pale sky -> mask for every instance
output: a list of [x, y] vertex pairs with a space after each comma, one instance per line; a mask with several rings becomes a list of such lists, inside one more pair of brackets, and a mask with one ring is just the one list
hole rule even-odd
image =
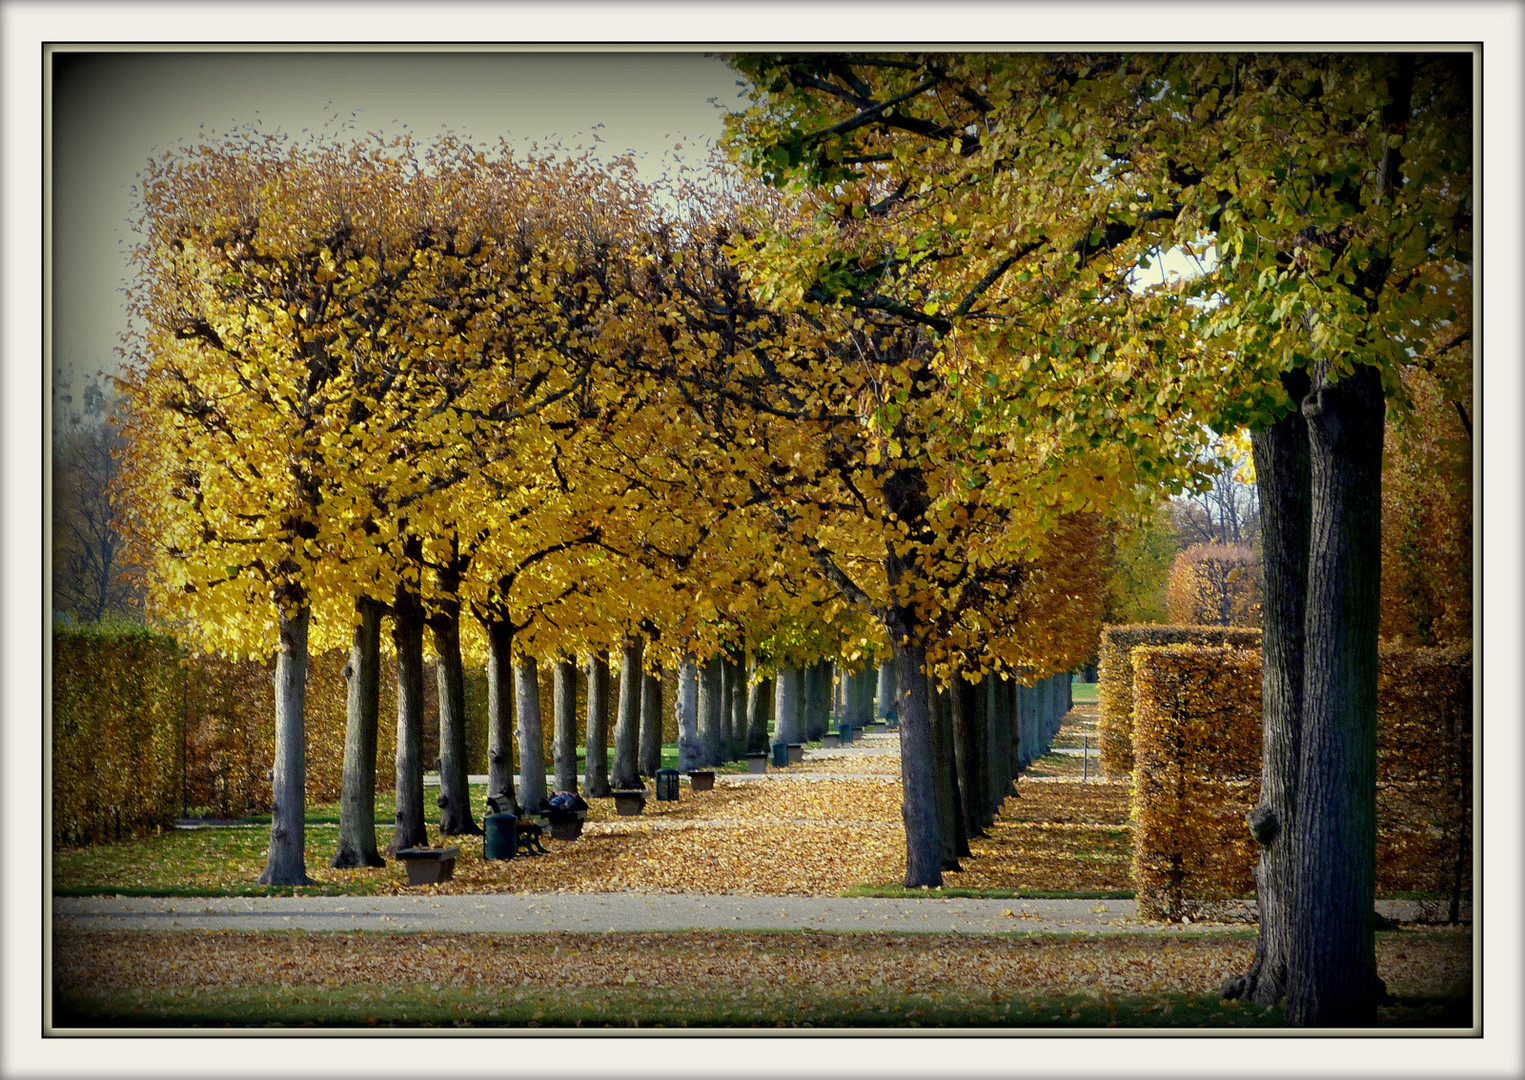
[[354, 114], [356, 130], [410, 131], [426, 140], [445, 128], [492, 143], [504, 134], [524, 145], [557, 137], [568, 148], [590, 143], [596, 126], [607, 156], [633, 150], [646, 179], [656, 179], [664, 154], [681, 141], [686, 160], [699, 161], [722, 130], [720, 104], [738, 107], [737, 77], [720, 59], [697, 52], [485, 51], [478, 45], [467, 51], [387, 51], [57, 52], [53, 53], [53, 368], [70, 364], [79, 376], [114, 367], [118, 336], [125, 328], [121, 289], [129, 272], [135, 178], [148, 159], [185, 140], [255, 122], [293, 135]]

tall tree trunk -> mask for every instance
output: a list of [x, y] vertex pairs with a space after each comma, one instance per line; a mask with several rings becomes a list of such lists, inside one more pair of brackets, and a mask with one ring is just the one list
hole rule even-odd
[[696, 674], [697, 662], [691, 655], [685, 655], [680, 659], [677, 669], [674, 702], [678, 735], [679, 769], [684, 772], [699, 767], [702, 757], [698, 728]]
[[397, 727], [395, 761], [395, 829], [387, 852], [395, 854], [399, 849], [428, 846], [429, 841], [424, 810], [423, 761], [424, 687], [423, 656], [424, 615], [419, 597], [399, 583], [393, 603], [393, 638], [397, 661]]
[[640, 636], [633, 635], [627, 638], [621, 650], [618, 710], [616, 721], [613, 771], [610, 782], [613, 788], [619, 790], [635, 789], [641, 786], [637, 760], [638, 754], [643, 675], [642, 666], [644, 643]]
[[[1296, 409], [1280, 421], [1251, 435], [1262, 526], [1263, 568], [1262, 768], [1259, 803], [1246, 819], [1261, 848], [1255, 879], [1259, 923], [1254, 957], [1248, 972], [1225, 981], [1223, 995], [1269, 1006], [1280, 1002], [1285, 991], [1293, 928], [1291, 920], [1292, 846], [1291, 824], [1296, 804], [1298, 757], [1302, 721], [1303, 645], [1311, 501], [1307, 421]], [[1308, 379], [1304, 372], [1284, 374], [1283, 383], [1295, 403], [1307, 395]]]
[[516, 657], [514, 666], [516, 695], [516, 733], [520, 764], [518, 783], [518, 796], [522, 813], [535, 814], [542, 810], [547, 799], [546, 770], [538, 677], [538, 664], [535, 656], [521, 655]]
[[488, 745], [488, 799], [507, 812], [518, 813], [518, 806], [513, 772], [514, 756], [515, 721], [512, 648], [514, 633], [506, 612], [497, 612], [483, 621], [487, 644]]
[[925, 670], [925, 646], [906, 643], [907, 635], [896, 633], [897, 625], [890, 626], [896, 665], [896, 700], [901, 764], [902, 812], [906, 837], [906, 873], [904, 884], [909, 888], [924, 886], [937, 887], [942, 885], [943, 862], [941, 845], [931, 704]]
[[1007, 772], [1010, 759], [1010, 723], [1005, 708], [1006, 682], [992, 671], [981, 686], [985, 699], [984, 703], [987, 719], [986, 727], [987, 797], [985, 823], [987, 827], [994, 823], [1009, 792], [1010, 776]]
[[748, 658], [748, 689], [746, 705], [747, 726], [746, 731], [746, 745], [748, 753], [766, 753], [768, 748], [768, 718], [771, 711], [771, 680], [758, 677], [756, 673], [757, 664], [755, 658]]
[[707, 768], [721, 764], [723, 732], [721, 704], [721, 657], [716, 655], [707, 659], [700, 667], [697, 697], [700, 765]]
[[439, 709], [440, 793], [436, 800], [441, 809], [440, 830], [442, 836], [480, 834], [482, 829], [475, 821], [470, 802], [465, 740], [466, 729], [464, 679], [459, 630], [459, 604], [452, 595], [430, 621], [437, 655], [437, 674]]
[[576, 792], [578, 788], [577, 750], [578, 746], [576, 715], [577, 666], [574, 660], [563, 656], [555, 662], [553, 673], [553, 710], [555, 730], [553, 744], [553, 759], [555, 790]]
[[1380, 572], [1380, 489], [1385, 402], [1378, 370], [1360, 365], [1337, 383], [1320, 380], [1302, 406], [1308, 424], [1312, 494], [1297, 812], [1292, 821], [1294, 869], [1292, 899], [1294, 934], [1286, 994], [1286, 1020], [1296, 1026], [1366, 1025], [1374, 1022], [1382, 988], [1376, 972], [1374, 943], [1377, 649]]
[[660, 674], [649, 671], [643, 674], [642, 690], [639, 757], [639, 771], [644, 776], [652, 778], [661, 767], [662, 733], [662, 678]]
[[955, 757], [952, 712], [952, 695], [949, 689], [938, 689], [933, 698], [933, 715], [934, 751], [937, 756], [938, 811], [940, 826], [940, 840], [944, 871], [960, 871], [959, 857], [969, 854], [962, 811]]
[[804, 669], [804, 706], [801, 727], [801, 742], [818, 741], [823, 737], [829, 725], [830, 675], [830, 665], [822, 661], [817, 661]]
[[611, 680], [607, 655], [600, 651], [593, 651], [586, 662], [587, 710], [585, 762], [585, 794], [589, 797], [609, 797], [611, 792], [608, 764], [609, 704]]
[[778, 670], [775, 690], [776, 694], [774, 732], [773, 741], [787, 743], [801, 743], [800, 705], [802, 700], [801, 671], [798, 667], [785, 667]]
[[738, 758], [747, 751], [747, 715], [746, 711], [749, 689], [746, 663], [742, 660], [731, 660], [730, 665], [733, 688], [731, 703], [732, 711], [730, 721], [731, 736]]
[[736, 680], [733, 674], [733, 664], [723, 654], [720, 658], [720, 710], [719, 723], [721, 754], [721, 761], [726, 762], [737, 760], [737, 753], [732, 729], [733, 705], [736, 694]]
[[986, 739], [983, 722], [984, 716], [979, 701], [985, 690], [984, 686], [971, 683], [961, 677], [955, 677], [950, 696], [957, 785], [961, 797], [960, 806], [965, 839], [985, 835], [983, 825], [988, 797], [985, 779], [986, 768], [984, 750]]
[[879, 664], [877, 674], [876, 697], [876, 714], [878, 719], [886, 719], [894, 715], [895, 683], [895, 668], [893, 660], [886, 660]]
[[375, 822], [376, 761], [378, 742], [380, 673], [379, 641], [383, 604], [365, 596], [356, 601], [358, 624], [353, 631], [351, 655], [344, 672], [347, 683], [347, 711], [338, 841], [329, 866], [337, 868], [377, 867], [386, 865], [378, 850]]
[[311, 611], [304, 599], [291, 615], [281, 609], [278, 618], [279, 644], [273, 676], [275, 705], [275, 745], [272, 787], [272, 820], [267, 862], [256, 883], [266, 885], [304, 885], [313, 883], [305, 871], [305, 684], [308, 653], [308, 627]]

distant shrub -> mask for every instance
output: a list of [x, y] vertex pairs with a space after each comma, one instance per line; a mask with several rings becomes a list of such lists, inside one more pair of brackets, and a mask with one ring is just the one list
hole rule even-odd
[[1249, 545], [1195, 544], [1176, 555], [1167, 587], [1167, 610], [1170, 621], [1174, 624], [1259, 627], [1261, 621], [1260, 568]]

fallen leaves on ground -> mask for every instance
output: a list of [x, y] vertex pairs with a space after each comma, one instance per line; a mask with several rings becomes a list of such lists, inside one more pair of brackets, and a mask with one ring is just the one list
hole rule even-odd
[[[473, 934], [270, 933], [70, 930], [57, 935], [52, 979], [57, 993], [249, 985], [479, 987], [562, 989], [618, 985], [634, 972], [641, 982], [682, 980], [715, 997], [741, 989], [874, 987], [911, 993], [993, 991], [1028, 995], [1214, 993], [1226, 977], [1243, 972], [1254, 954], [1251, 939], [1218, 935], [1099, 936], [1087, 938], [805, 933]], [[1471, 983], [1470, 938], [1466, 933], [1383, 935], [1377, 943], [1379, 969], [1394, 995], [1464, 995]]]

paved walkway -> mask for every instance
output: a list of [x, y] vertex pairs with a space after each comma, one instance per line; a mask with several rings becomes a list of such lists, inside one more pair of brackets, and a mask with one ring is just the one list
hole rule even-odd
[[[69, 897], [52, 901], [56, 929], [119, 929], [505, 932], [572, 932], [698, 930], [920, 931], [983, 934], [1011, 932], [1159, 932], [1178, 928], [1134, 921], [1134, 901], [1117, 900], [863, 899], [667, 894], [472, 894], [439, 896], [196, 898]], [[1397, 901], [1377, 904], [1385, 916], [1402, 921], [1413, 918], [1418, 905]]]

